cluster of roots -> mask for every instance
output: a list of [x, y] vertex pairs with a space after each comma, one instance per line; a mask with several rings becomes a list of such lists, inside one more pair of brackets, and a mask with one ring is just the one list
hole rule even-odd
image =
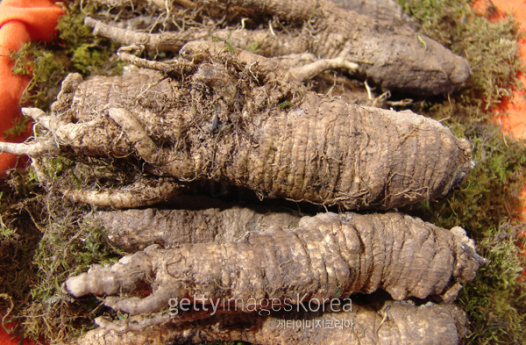
[[[238, 340], [261, 344], [384, 344], [395, 343], [458, 344], [468, 331], [465, 313], [452, 303], [465, 282], [473, 280], [480, 265], [486, 263], [462, 228], [444, 229], [397, 212], [358, 214], [342, 210], [386, 210], [444, 197], [463, 182], [473, 165], [469, 142], [456, 137], [442, 123], [408, 111], [398, 112], [375, 107], [386, 103], [391, 91], [417, 95], [435, 95], [452, 91], [470, 76], [467, 61], [415, 30], [392, 2], [385, 0], [378, 7], [348, 0], [343, 8], [329, 1], [223, 0], [213, 1], [93, 0], [96, 11], [84, 19], [95, 34], [129, 46], [119, 49], [119, 58], [131, 65], [122, 76], [82, 78], [78, 73], [67, 76], [49, 114], [33, 107], [22, 110], [35, 121], [35, 137], [22, 144], [0, 143], [1, 150], [30, 156], [32, 170], [46, 190], [94, 208], [81, 217], [82, 227], [105, 228], [103, 239], [126, 255], [111, 265], [91, 265], [90, 270], [63, 279], [60, 303], [70, 303], [71, 297], [101, 296], [106, 313], [94, 320], [99, 327], [71, 341], [76, 344], [173, 344]], [[336, 208], [313, 217], [271, 208], [208, 208], [205, 201], [196, 210], [173, 209], [179, 194], [201, 188], [209, 182], [248, 189], [261, 199], [284, 199]], [[360, 96], [335, 90], [353, 90], [365, 80]], [[327, 70], [338, 70], [338, 76], [328, 77]], [[390, 105], [405, 105], [407, 97]], [[194, 307], [185, 310], [184, 299]]]

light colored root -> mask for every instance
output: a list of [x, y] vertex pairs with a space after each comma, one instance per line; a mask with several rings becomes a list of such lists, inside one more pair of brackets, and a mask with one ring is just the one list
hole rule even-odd
[[169, 62], [162, 62], [149, 60], [138, 57], [126, 52], [136, 50], [143, 51], [145, 46], [137, 45], [132, 45], [120, 48], [117, 53], [118, 56], [122, 61], [127, 62], [141, 68], [143, 68], [160, 71], [165, 75], [168, 75], [177, 71], [186, 66], [193, 66], [193, 62], [187, 62], [183, 61], [173, 60]]
[[95, 291], [99, 295], [110, 294], [133, 291], [139, 281], [146, 281], [153, 273], [153, 268], [150, 261], [151, 251], [157, 249], [158, 245], [153, 245], [140, 252], [136, 253], [131, 256], [126, 256], [120, 259], [115, 267], [124, 268], [124, 273], [118, 270], [105, 267], [95, 265], [89, 269], [87, 273], [83, 273], [77, 276], [71, 277], [62, 285], [63, 292], [72, 294], [76, 296], [82, 296]]
[[148, 316], [131, 317], [130, 321], [124, 320], [113, 321], [117, 324], [111, 326], [109, 321], [103, 324], [108, 328], [98, 328], [87, 333], [77, 340], [74, 344], [105, 345], [145, 345], [209, 343], [228, 341], [243, 341], [264, 345], [294, 344], [298, 345], [327, 344], [365, 345], [398, 344], [414, 345], [421, 344], [458, 344], [467, 332], [467, 321], [465, 313], [454, 305], [434, 304], [430, 302], [424, 305], [416, 306], [409, 302], [401, 302], [385, 301], [379, 311], [364, 303], [353, 303], [351, 311], [340, 310], [330, 312], [298, 311], [294, 309], [289, 312], [270, 312], [269, 316], [254, 313], [218, 314], [195, 322], [179, 323], [164, 322], [156, 326], [147, 327], [139, 331], [133, 331], [134, 323], [149, 323]]
[[[117, 292], [131, 292], [138, 281], [148, 277], [154, 291], [152, 298], [130, 299], [123, 295], [106, 299], [106, 305], [132, 314], [154, 311], [169, 305], [167, 297], [180, 299], [191, 296], [207, 296], [199, 305], [211, 305], [213, 301], [228, 306], [240, 298], [245, 300], [254, 299], [258, 304], [251, 307], [247, 305], [238, 306], [244, 313], [267, 307], [270, 300], [294, 305], [314, 299], [321, 301], [337, 294], [345, 297], [353, 293], [371, 293], [379, 289], [385, 290], [396, 300], [403, 300], [409, 297], [426, 298], [431, 295], [441, 295], [453, 282], [473, 281], [479, 266], [462, 248], [462, 244], [470, 245], [470, 240], [460, 228], [452, 233], [417, 219], [395, 213], [364, 216], [350, 213], [340, 215], [328, 213], [310, 217], [303, 217], [295, 229], [285, 230], [277, 224], [269, 226], [265, 231], [250, 232], [236, 241], [222, 244], [200, 243], [165, 250], [159, 245], [152, 245], [139, 252], [124, 257], [111, 267], [99, 267], [87, 273], [66, 280], [66, 290], [77, 298], [90, 293], [111, 295]], [[293, 299], [305, 295], [308, 299]], [[454, 298], [454, 289], [449, 295]]]
[[[287, 212], [269, 212], [265, 209], [257, 210], [235, 207], [226, 209], [212, 208], [198, 210], [172, 209], [165, 209], [161, 210], [154, 208], [105, 211], [99, 211], [84, 218], [87, 222], [107, 228], [107, 239], [129, 252], [134, 252], [138, 249], [142, 249], [153, 243], [157, 243], [166, 248], [172, 248], [191, 243], [223, 243], [232, 242], [242, 237], [249, 231], [261, 230], [273, 225], [277, 225], [284, 228], [296, 227], [300, 218]], [[187, 197], [182, 197], [180, 202], [183, 207], [193, 204], [202, 208], [207, 206], [214, 199]], [[172, 205], [174, 200], [170, 200]]]
[[140, 58], [134, 55], [127, 53], [120, 49], [117, 53], [118, 57], [124, 62], [127, 62], [134, 65], [138, 67], [144, 68], [161, 71], [161, 72], [166, 73], [173, 69], [170, 64], [161, 62], [153, 61], [145, 59]]
[[89, 17], [86, 17], [84, 21], [85, 25], [93, 29], [93, 34], [99, 36], [107, 38], [114, 42], [126, 45], [131, 45], [136, 44], [144, 46], [146, 50], [153, 51], [177, 51], [188, 41], [199, 39], [209, 36], [208, 32], [204, 30], [190, 28], [181, 33], [172, 33], [152, 34], [133, 31], [119, 28]]
[[160, 313], [155, 313], [153, 314], [132, 316], [126, 319], [122, 320], [112, 320], [107, 317], [101, 316], [96, 318], [94, 321], [96, 325], [103, 329], [116, 331], [120, 333], [132, 331], [142, 331], [149, 327], [153, 326], [162, 325], [166, 323], [171, 322], [171, 316], [165, 312]]
[[97, 191], [93, 190], [85, 190], [69, 189], [62, 192], [65, 197], [76, 202], [91, 204], [96, 206], [118, 208], [116, 209], [141, 207], [155, 204], [167, 200], [183, 191], [185, 186], [172, 180], [167, 180], [161, 178], [152, 186], [148, 184], [142, 179], [130, 185], [117, 189], [105, 189]]
[[112, 119], [121, 127], [129, 141], [132, 142], [140, 157], [150, 164], [159, 164], [162, 160], [162, 152], [148, 135], [134, 114], [123, 108], [109, 108], [108, 113], [109, 117]]
[[86, 17], [84, 21], [85, 25], [93, 29], [93, 34], [97, 36], [101, 36], [110, 39], [111, 41], [127, 45], [138, 44], [144, 45], [146, 49], [151, 49], [153, 45], [149, 42], [152, 41], [152, 35], [144, 33], [136, 32], [131, 30], [123, 29], [110, 25], [98, 20], [94, 19], [90, 17]]
[[0, 142], [0, 152], [5, 152], [17, 155], [26, 155], [30, 157], [33, 157], [41, 155], [45, 153], [54, 153], [59, 151], [53, 140], [47, 138], [47, 140], [36, 142], [30, 144], [22, 143], [14, 143]]
[[[30, 157], [33, 157], [41, 155], [45, 153], [55, 153], [59, 151], [59, 149], [53, 139], [44, 139], [29, 143], [16, 143], [0, 142], [0, 152], [5, 152], [17, 155], [26, 155]], [[49, 121], [50, 116], [38, 108], [22, 108], [21, 111], [23, 115], [31, 118], [35, 122], [43, 122], [43, 126], [47, 131], [50, 120]]]
[[21, 111], [23, 115], [31, 118], [36, 122], [42, 117], [44, 116], [48, 116], [45, 112], [38, 108], [33, 108], [28, 107], [24, 108], [21, 108]]
[[323, 72], [323, 71], [331, 69], [346, 69], [351, 75], [358, 70], [359, 66], [358, 64], [349, 61], [341, 57], [332, 59], [322, 59], [304, 66], [299, 67], [291, 69], [290, 72], [294, 78], [300, 81], [306, 81], [311, 79]]
[[441, 300], [445, 303], [449, 304], [454, 302], [457, 298], [459, 293], [463, 287], [462, 284], [461, 284], [457, 282], [441, 295], [439, 296]]
[[[193, 321], [206, 319], [211, 316], [209, 310], [191, 310], [178, 312], [175, 316], [173, 312], [162, 311], [154, 313], [150, 313], [138, 315], [131, 315], [125, 319], [120, 319], [112, 320], [111, 318], [103, 316], [97, 317], [94, 321], [100, 328], [109, 331], [115, 331], [120, 333], [131, 332], [140, 332], [156, 326], [161, 326], [169, 324], [180, 324]], [[217, 313], [226, 314], [230, 314], [233, 312], [218, 309]]]
[[114, 310], [134, 315], [157, 312], [166, 307], [173, 293], [170, 288], [162, 288], [143, 298], [136, 297], [124, 298], [111, 296], [106, 298], [104, 304]]
[[188, 0], [172, 0], [167, 2], [164, 0], [144, 0], [140, 1], [136, 0], [135, 1], [125, 0], [91, 0], [90, 2], [111, 7], [113, 7], [130, 6], [128, 5], [142, 2], [147, 4], [156, 6], [160, 9], [165, 9], [169, 4], [174, 3], [186, 8], [195, 8], [196, 6], [192, 1]]

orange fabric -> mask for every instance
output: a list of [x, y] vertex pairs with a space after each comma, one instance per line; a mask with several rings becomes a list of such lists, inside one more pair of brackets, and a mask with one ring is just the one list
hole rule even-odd
[[[506, 134], [514, 136], [516, 138], [526, 139], [526, 99], [523, 91], [518, 91], [513, 94], [512, 99], [503, 103], [496, 117], [497, 122], [501, 123], [503, 129]], [[493, 4], [498, 7], [501, 11], [514, 13], [513, 14], [521, 30], [526, 32], [526, 0], [517, 0], [513, 1], [505, 0], [492, 0]], [[524, 38], [519, 41], [520, 47], [520, 54], [526, 67], [526, 39]], [[526, 76], [521, 74], [520, 78], [526, 86]], [[500, 113], [507, 113], [501, 116]]]
[[[526, 96], [524, 90], [515, 90], [511, 98], [503, 102], [497, 111], [494, 117], [495, 122], [501, 124], [504, 133], [513, 137], [526, 140]], [[526, 33], [526, 0], [492, 0], [491, 3], [497, 7], [500, 12], [492, 19], [497, 20], [501, 18], [505, 12], [512, 12], [519, 26], [520, 30]], [[522, 38], [519, 42], [519, 52], [522, 58], [524, 66], [526, 66], [526, 38]], [[482, 0], [474, 4], [479, 8], [483, 8], [488, 5], [487, 1]], [[523, 220], [526, 220], [526, 201], [522, 209]], [[526, 75], [519, 75], [519, 79], [526, 85]], [[521, 196], [526, 199], [526, 186], [524, 186], [521, 192]]]
[[[13, 64], [8, 55], [18, 50], [25, 43], [38, 40], [48, 41], [53, 37], [59, 16], [63, 14], [63, 9], [50, 0], [3, 0], [0, 4], [0, 141], [6, 141], [21, 142], [30, 134], [29, 130], [23, 135], [16, 137], [4, 138], [3, 132], [12, 127], [20, 118], [19, 104], [20, 98], [30, 79], [26, 76], [16, 75], [12, 73]], [[0, 153], [0, 176], [6, 170], [15, 166], [18, 158], [12, 154]]]
[[[25, 340], [25, 339], [20, 342], [20, 338], [19, 337], [15, 337], [11, 338], [11, 336], [5, 332], [0, 328], [0, 345], [17, 345], [21, 344], [26, 345], [31, 345], [35, 344], [35, 342], [30, 340]], [[14, 326], [14, 323], [8, 323], [6, 326], [8, 329]]]
[[[4, 131], [12, 127], [20, 117], [19, 104], [20, 99], [30, 79], [28, 76], [15, 75], [12, 73], [13, 63], [8, 55], [18, 50], [25, 43], [32, 41], [48, 41], [53, 37], [59, 16], [63, 14], [63, 9], [55, 4], [53, 0], [3, 0], [0, 4], [0, 141], [6, 141], [3, 135]], [[0, 176], [6, 170], [16, 165], [18, 157], [5, 153], [0, 153]], [[19, 338], [13, 339], [0, 329], [0, 345], [19, 344]], [[30, 134], [29, 127], [28, 132], [24, 135], [9, 138], [9, 141], [21, 142]], [[31, 341], [22, 340], [22, 344], [35, 344]]]
[[[497, 111], [494, 117], [494, 121], [501, 124], [504, 133], [520, 139], [526, 140], [526, 96], [524, 90], [515, 90], [511, 98], [503, 102]], [[492, 0], [491, 3], [497, 7], [499, 12], [491, 19], [498, 20], [503, 17], [503, 12], [508, 12], [513, 13], [520, 30], [526, 33], [526, 0]], [[519, 50], [524, 66], [526, 66], [526, 38], [522, 38], [519, 42], [520, 45]], [[483, 1], [479, 1], [475, 3], [476, 8], [483, 8], [489, 4]], [[522, 215], [522, 220], [526, 220], [526, 200], [523, 204]], [[526, 186], [524, 186], [520, 194], [524, 201], [526, 199]], [[526, 87], [526, 75], [523, 74], [518, 76]], [[523, 248], [525, 256], [526, 254], [526, 248]], [[526, 267], [524, 273], [526, 276]], [[526, 235], [523, 231], [523, 236]]]

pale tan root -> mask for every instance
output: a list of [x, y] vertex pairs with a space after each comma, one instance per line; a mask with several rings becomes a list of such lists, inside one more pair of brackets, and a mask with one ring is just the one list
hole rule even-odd
[[343, 58], [335, 58], [333, 59], [321, 59], [311, 64], [300, 67], [295, 68], [290, 71], [294, 78], [300, 81], [305, 81], [309, 80], [313, 78], [322, 72], [326, 70], [333, 69], [346, 69], [351, 75], [358, 70], [359, 66], [358, 64], [348, 61]]
[[137, 151], [137, 154], [147, 162], [155, 164], [162, 164], [162, 152], [148, 135], [139, 121], [132, 113], [122, 108], [109, 108], [108, 113], [109, 117], [115, 121], [122, 129], [126, 134], [128, 139], [134, 146]]
[[144, 46], [146, 50], [155, 51], [176, 51], [182, 47], [186, 42], [204, 38], [209, 36], [209, 33], [198, 29], [189, 28], [182, 33], [164, 34], [151, 34], [136, 32], [129, 30], [118, 28], [114, 26], [106, 24], [101, 21], [88, 17], [86, 17], [84, 21], [85, 25], [93, 29], [94, 36], [96, 35], [109, 38], [117, 43], [120, 43], [126, 45], [131, 45], [135, 44]]
[[140, 4], [142, 3], [155, 6], [162, 10], [167, 7], [171, 7], [173, 4], [177, 4], [187, 8], [193, 8], [196, 6], [195, 3], [190, 0], [172, 0], [168, 1], [164, 0], [90, 0], [90, 2], [111, 7], [129, 6], [131, 4]]
[[146, 327], [139, 331], [130, 331], [139, 324], [151, 324], [150, 317], [136, 317], [129, 321], [114, 321], [114, 325], [107, 321], [97, 320], [108, 329], [98, 328], [87, 333], [73, 343], [79, 345], [122, 345], [145, 345], [209, 343], [228, 341], [243, 341], [263, 345], [281, 345], [285, 344], [308, 345], [316, 344], [375, 345], [387, 344], [430, 345], [458, 344], [466, 336], [468, 323], [465, 313], [453, 305], [437, 305], [430, 302], [421, 306], [416, 306], [408, 302], [398, 302], [386, 301], [376, 309], [364, 304], [353, 303], [351, 311], [344, 311], [342, 306], [339, 312], [330, 312], [329, 306], [325, 304], [326, 312], [309, 312], [293, 310], [289, 312], [272, 312], [270, 316], [254, 314], [217, 315], [193, 322], [173, 324], [168, 322], [166, 316], [160, 325]]
[[235, 207], [223, 210], [215, 208], [200, 210], [178, 210], [140, 209], [108, 211], [99, 211], [84, 219], [92, 224], [104, 227], [108, 230], [107, 237], [118, 246], [127, 250], [142, 249], [149, 245], [156, 243], [166, 248], [174, 248], [183, 244], [212, 243], [218, 244], [232, 242], [241, 238], [249, 231], [260, 231], [273, 225], [277, 225], [284, 228], [293, 228], [297, 226], [300, 218], [289, 213], [281, 212], [257, 212], [251, 209]]
[[5, 152], [10, 153], [16, 155], [26, 155], [31, 157], [36, 156], [42, 155], [48, 153], [54, 153], [59, 152], [53, 140], [48, 138], [47, 140], [35, 142], [28, 144], [22, 143], [18, 143], [0, 142], [0, 152]]
[[88, 272], [68, 279], [64, 288], [77, 298], [90, 293], [111, 295], [133, 291], [136, 283], [141, 280], [150, 282], [154, 293], [145, 299], [111, 296], [106, 298], [105, 304], [115, 309], [130, 313], [152, 312], [163, 308], [171, 298], [203, 296], [209, 301], [219, 299], [225, 306], [237, 299], [254, 300], [257, 309], [269, 300], [275, 299], [292, 304], [299, 304], [301, 296], [305, 296], [304, 302], [315, 298], [322, 300], [340, 294], [345, 297], [352, 293], [371, 293], [378, 289], [385, 289], [397, 301], [413, 296], [420, 298], [442, 294], [453, 281], [463, 282], [473, 280], [480, 263], [462, 249], [464, 244], [474, 249], [474, 244], [460, 229], [451, 232], [413, 218], [394, 213], [363, 216], [351, 213], [339, 215], [329, 213], [311, 217], [302, 217], [298, 227], [287, 231], [273, 225], [265, 232], [250, 232], [242, 239], [232, 243], [183, 245], [174, 249], [163, 249], [157, 245], [153, 245], [138, 253], [124, 257], [116, 264], [110, 267], [93, 266]]
[[159, 178], [157, 181], [140, 180], [130, 185], [111, 189], [107, 188], [99, 190], [91, 190], [73, 189], [61, 190], [64, 196], [72, 201], [90, 204], [96, 206], [117, 208], [117, 209], [149, 206], [160, 202], [165, 201], [187, 189], [185, 185], [170, 179]]
[[[306, 60], [310, 60], [312, 54], [303, 54], [299, 56], [288, 56], [272, 59], [271, 60], [280, 63], [286, 59], [286, 65], [298, 65], [298, 60], [301, 67], [290, 68], [289, 72], [296, 81], [304, 82], [310, 80], [316, 76], [327, 70], [334, 69], [342, 69], [347, 71], [351, 74], [359, 69], [359, 64], [348, 61], [341, 57], [332, 59], [315, 59], [311, 62], [306, 64], [300, 63]], [[119, 51], [118, 54], [122, 61], [131, 63], [139, 67], [157, 70], [166, 74], [173, 72], [178, 65], [178, 61], [168, 63], [152, 61], [139, 58], [134, 55]], [[250, 64], [253, 63], [268, 64], [269, 60], [258, 58], [256, 54], [252, 54], [238, 49], [234, 49], [239, 61]], [[126, 46], [126, 50], [138, 49], [142, 49], [142, 46]], [[188, 52], [189, 48], [188, 47], [180, 53], [184, 56]]]
[[90, 19], [86, 21], [87, 25], [94, 27], [97, 34], [125, 44], [142, 43], [150, 50], [177, 50], [186, 42], [199, 39], [211, 39], [217, 37], [237, 47], [248, 47], [256, 41], [259, 54], [267, 56], [276, 56], [309, 52], [323, 59], [330, 59], [340, 57], [357, 64], [359, 74], [379, 85], [385, 90], [392, 90], [396, 89], [417, 94], [438, 94], [452, 91], [469, 77], [469, 66], [468, 62], [427, 37], [414, 31], [411, 27], [398, 23], [378, 21], [341, 8], [328, 1], [310, 1], [296, 0], [283, 2], [275, 0], [261, 1], [241, 1], [228, 2], [226, 0], [217, 2], [225, 6], [237, 6], [243, 9], [243, 15], [253, 16], [257, 19], [263, 13], [274, 16], [289, 23], [293, 22], [303, 26], [297, 29], [289, 29], [284, 33], [273, 29], [270, 24], [267, 30], [251, 30], [235, 28], [219, 29], [212, 25], [208, 28], [190, 27], [181, 32], [148, 35], [123, 31]]
[[449, 129], [438, 122], [407, 111], [398, 112], [352, 105], [331, 97], [310, 92], [287, 71], [280, 69], [276, 61], [235, 48], [229, 49], [224, 43], [190, 42], [181, 49], [179, 62], [154, 63], [164, 74], [146, 69], [123, 77], [95, 77], [83, 83], [79, 74], [66, 77], [51, 116], [39, 118], [42, 127], [49, 123], [48, 131], [67, 156], [71, 153], [85, 157], [103, 157], [107, 159], [139, 159], [148, 173], [163, 177], [169, 175], [180, 181], [210, 180], [251, 189], [262, 197], [283, 198], [329, 205], [339, 205], [348, 209], [380, 207], [385, 209], [442, 197], [464, 180], [472, 166], [469, 142], [455, 138]]
[[330, 0], [343, 8], [381, 20], [387, 20], [397, 22], [404, 21], [407, 15], [404, 15], [401, 7], [396, 1], [392, 0]]

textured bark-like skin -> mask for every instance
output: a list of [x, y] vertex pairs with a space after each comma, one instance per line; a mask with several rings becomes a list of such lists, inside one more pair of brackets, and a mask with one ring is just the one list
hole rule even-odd
[[405, 19], [400, 5], [395, 0], [331, 0], [332, 2], [345, 9], [351, 11], [377, 19], [382, 20], [389, 20], [395, 22], [399, 22]]
[[107, 297], [105, 304], [115, 309], [134, 314], [157, 311], [167, 306], [170, 298], [193, 298], [197, 296], [229, 305], [236, 300], [246, 301], [238, 309], [250, 312], [249, 304], [260, 306], [275, 298], [291, 305], [315, 299], [322, 301], [340, 295], [345, 297], [352, 293], [371, 293], [378, 289], [386, 290], [395, 300], [402, 300], [412, 296], [421, 298], [444, 293], [452, 280], [459, 282], [472, 281], [480, 264], [465, 249], [466, 245], [474, 251], [474, 244], [459, 227], [449, 231], [398, 213], [363, 215], [349, 213], [340, 215], [327, 213], [301, 219], [298, 228], [286, 230], [274, 225], [263, 232], [251, 232], [242, 239], [232, 243], [183, 245], [174, 249], [163, 249], [155, 244], [142, 251], [124, 257], [116, 264], [110, 267], [93, 266], [88, 272], [68, 279], [64, 288], [76, 297], [88, 294], [109, 295], [133, 291], [138, 281], [150, 281], [154, 293], [143, 299], [136, 297], [127, 298]]
[[182, 181], [209, 180], [250, 188], [263, 197], [300, 200], [352, 209], [373, 207], [386, 209], [444, 196], [454, 187], [461, 183], [472, 166], [470, 146], [466, 140], [455, 138], [449, 129], [436, 121], [407, 111], [399, 112], [353, 105], [310, 92], [273, 62], [245, 51], [228, 52], [223, 43], [211, 44], [197, 42], [186, 45], [180, 54], [195, 62], [195, 67], [181, 67], [186, 78], [168, 77], [149, 71], [122, 77], [95, 77], [83, 83], [79, 74], [70, 75], [64, 82], [51, 116], [40, 116], [37, 122], [50, 129], [54, 136], [53, 142], [62, 145], [62, 149], [85, 155], [124, 157], [134, 153], [156, 168]]
[[[402, 11], [399, 5], [393, 0], [330, 0], [342, 8], [375, 18], [375, 19], [394, 20], [402, 20]], [[90, 0], [90, 2], [100, 5], [104, 5], [110, 7], [118, 7], [134, 5], [146, 4], [150, 6], [155, 6], [160, 10], [166, 10], [167, 3], [163, 0]], [[193, 3], [189, 0], [178, 0], [173, 2], [173, 4], [177, 4], [182, 6], [191, 8], [195, 7], [195, 3]]]
[[212, 243], [220, 244], [234, 241], [243, 237], [247, 232], [263, 230], [273, 225], [277, 225], [287, 229], [297, 227], [300, 217], [283, 212], [260, 213], [248, 208], [234, 208], [222, 210], [215, 208], [202, 210], [136, 209], [112, 211], [99, 211], [87, 218], [92, 222], [108, 229], [107, 237], [118, 246], [127, 250], [133, 250], [142, 249], [151, 244], [158, 244], [166, 248], [174, 248], [183, 244]]
[[[132, 331], [122, 332], [101, 328], [90, 331], [72, 343], [80, 345], [145, 345], [211, 343], [223, 341], [244, 341], [261, 345], [281, 345], [285, 344], [306, 345], [318, 344], [331, 345], [388, 345], [396, 344], [413, 345], [458, 345], [467, 333], [467, 319], [464, 312], [454, 305], [437, 305], [430, 302], [421, 306], [415, 306], [409, 303], [387, 301], [380, 310], [375, 310], [369, 306], [353, 303], [352, 312], [308, 312], [294, 310], [290, 312], [273, 313], [269, 316], [262, 316], [255, 313], [243, 314], [218, 315], [197, 321], [178, 324], [168, 323], [161, 326], [150, 327], [142, 331]], [[289, 322], [288, 326], [283, 327], [283, 322]], [[307, 322], [314, 326], [307, 327]]]
[[293, 0], [289, 1], [273, 0], [260, 1], [238, 0], [228, 2], [228, 6], [238, 6], [244, 17], [252, 15], [256, 20], [265, 14], [276, 16], [282, 20], [303, 25], [301, 29], [286, 34], [275, 30], [249, 30], [206, 28], [207, 29], [189, 28], [181, 32], [157, 34], [136, 33], [121, 29], [87, 18], [86, 24], [94, 29], [94, 33], [127, 45], [141, 43], [149, 50], [177, 50], [185, 43], [192, 40], [219, 37], [238, 47], [247, 47], [257, 41], [258, 53], [269, 57], [310, 52], [321, 58], [332, 58], [341, 57], [359, 64], [358, 74], [380, 86], [385, 90], [397, 90], [424, 95], [435, 95], [452, 91], [469, 77], [470, 69], [468, 61], [454, 54], [440, 44], [400, 22], [380, 21], [342, 8], [327, 0]]

